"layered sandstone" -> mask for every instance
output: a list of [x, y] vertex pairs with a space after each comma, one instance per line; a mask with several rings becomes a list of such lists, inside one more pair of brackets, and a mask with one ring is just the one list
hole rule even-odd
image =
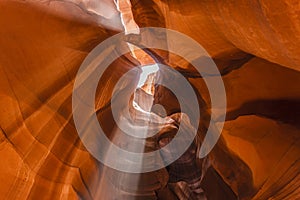
[[[300, 199], [299, 133], [300, 51], [299, 2], [294, 0], [260, 1], [243, 0], [237, 3], [232, 1], [162, 0], [145, 1], [131, 0], [131, 10], [138, 26], [143, 27], [153, 26], [170, 28], [181, 32], [191, 37], [204, 47], [213, 58], [221, 72], [227, 94], [227, 116], [221, 139], [206, 159], [194, 159], [194, 149], [169, 168], [151, 173], [133, 175], [119, 172], [106, 168], [88, 152], [78, 136], [73, 120], [72, 111], [72, 92], [75, 76], [83, 60], [94, 47], [107, 38], [123, 30], [118, 11], [112, 1], [105, 0], [98, 4], [84, 4], [80, 1], [41, 1], [1, 0], [0, 5], [0, 82], [1, 107], [0, 122], [1, 131], [0, 138], [0, 199], [109, 199], [113, 194], [123, 199], [205, 199]], [[109, 104], [114, 86], [120, 77], [139, 63], [132, 55], [126, 54], [113, 62], [99, 82], [95, 106], [98, 118], [109, 138], [117, 135]], [[203, 139], [211, 111], [210, 98], [202, 77], [198, 76], [193, 67], [180, 57], [163, 52], [156, 51], [166, 63], [182, 72], [198, 92], [201, 111], [201, 118], [198, 136]], [[176, 99], [166, 88], [158, 87], [155, 95], [159, 96], [159, 103], [165, 107], [168, 116], [181, 112]], [[176, 128], [166, 125], [165, 131], [169, 140]], [[154, 61], [142, 53], [140, 59], [146, 63]], [[191, 157], [193, 161], [184, 163], [183, 159]], [[190, 186], [198, 181], [201, 186]], [[124, 184], [119, 184], [118, 180], [126, 180]], [[181, 170], [184, 177], [178, 175]], [[135, 82], [140, 77], [134, 77]]]

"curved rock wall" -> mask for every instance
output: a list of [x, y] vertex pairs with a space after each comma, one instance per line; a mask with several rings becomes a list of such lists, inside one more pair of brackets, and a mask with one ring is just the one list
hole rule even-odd
[[[174, 0], [152, 1], [132, 0], [132, 10], [137, 24], [141, 27], [154, 26], [170, 28], [186, 34], [194, 39], [205, 48], [215, 61], [222, 74], [227, 93], [227, 115], [222, 137], [207, 159], [196, 161], [202, 176], [201, 187], [205, 195], [200, 198], [217, 199], [298, 199], [300, 190], [299, 163], [299, 101], [300, 59], [299, 55], [300, 37], [299, 19], [300, 3], [294, 0], [260, 1], [244, 0], [237, 2], [227, 0], [221, 1]], [[94, 199], [109, 198], [111, 193], [118, 193], [119, 189], [111, 185], [111, 177], [127, 177], [114, 171], [105, 175], [103, 165], [94, 159], [85, 148], [78, 137], [72, 118], [71, 96], [76, 73], [81, 63], [90, 51], [99, 43], [122, 29], [116, 15], [109, 15], [116, 23], [108, 23], [107, 15], [100, 10], [95, 12], [77, 1], [19, 1], [1, 0], [0, 5], [0, 88], [1, 102], [0, 126], [1, 130], [0, 139], [0, 199]], [[137, 64], [129, 55], [125, 55], [113, 63], [99, 83], [95, 106], [99, 119], [109, 136], [115, 126], [109, 107], [112, 90], [118, 78]], [[191, 192], [190, 188], [185, 182], [167, 183], [168, 173], [164, 171], [155, 175], [142, 174], [146, 184], [140, 183], [140, 188], [150, 194], [148, 199], [188, 199]], [[203, 138], [210, 112], [210, 99], [202, 78], [196, 76], [193, 67], [177, 56], [156, 51], [171, 65], [183, 73], [198, 92], [199, 100], [204, 109], [198, 138]], [[178, 112], [176, 100], [162, 88], [156, 95], [161, 95], [160, 103], [165, 104], [171, 113]]]

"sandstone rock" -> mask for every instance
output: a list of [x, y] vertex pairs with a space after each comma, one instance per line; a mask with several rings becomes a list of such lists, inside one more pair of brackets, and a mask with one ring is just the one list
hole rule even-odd
[[[216, 63], [221, 73], [227, 93], [227, 116], [222, 136], [213, 150], [207, 158], [201, 160], [194, 157], [195, 149], [199, 148], [204, 137], [211, 117], [211, 109], [209, 93], [202, 78], [190, 63], [177, 55], [156, 49], [152, 50], [159, 60], [181, 72], [193, 86], [198, 95], [201, 114], [201, 122], [191, 122], [192, 127], [199, 124], [197, 139], [186, 154], [168, 167], [154, 172], [139, 174], [122, 173], [105, 166], [91, 155], [78, 136], [73, 120], [72, 107], [72, 92], [76, 74], [81, 64], [90, 51], [101, 42], [124, 29], [120, 14], [113, 1], [105, 0], [100, 2], [91, 0], [44, 0], [40, 1], [2, 0], [0, 4], [0, 100], [1, 104], [0, 111], [0, 199], [183, 199], [279, 199], [299, 199], [300, 168], [299, 163], [299, 121], [300, 63], [299, 50], [300, 38], [299, 17], [300, 3], [294, 0], [262, 1], [243, 0], [239, 2], [226, 0], [222, 1], [174, 0], [151, 1], [131, 0], [131, 8], [122, 6], [123, 16], [129, 17], [127, 23], [133, 25], [132, 16], [139, 27], [163, 27], [179, 31], [191, 37], [206, 49]], [[95, 110], [99, 121], [109, 139], [117, 138], [119, 142], [125, 144], [129, 138], [122, 137], [112, 116], [111, 105], [112, 92], [119, 78], [134, 67], [143, 64], [152, 64], [156, 61], [147, 51], [135, 49], [136, 57], [128, 53], [115, 60], [100, 79], [95, 99]], [[164, 107], [164, 113], [160, 114], [159, 107], [151, 110], [159, 114], [155, 119], [168, 119], [168, 124], [159, 124], [164, 128], [160, 134], [169, 140], [173, 137], [179, 124], [165, 116], [181, 112], [177, 98], [166, 88], [156, 85], [153, 98], [140, 91], [139, 102], [147, 101], [147, 108], [151, 105], [150, 98]], [[145, 115], [138, 112], [125, 100], [133, 98], [124, 89], [122, 106], [129, 105], [131, 114], [141, 123], [145, 122]], [[148, 152], [159, 147], [160, 141], [152, 138], [147, 147]], [[140, 77], [137, 72], [124, 87], [134, 87]], [[214, 80], [214, 75], [208, 74], [206, 78]], [[189, 100], [187, 96], [185, 103], [189, 106]], [[192, 195], [197, 190], [198, 196]]]

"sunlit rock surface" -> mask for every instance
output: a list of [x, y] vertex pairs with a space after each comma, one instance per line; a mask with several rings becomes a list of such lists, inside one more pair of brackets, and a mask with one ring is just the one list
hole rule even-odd
[[[0, 5], [0, 93], [1, 97], [0, 118], [0, 199], [176, 199], [262, 199], [300, 199], [300, 162], [299, 126], [300, 102], [300, 14], [300, 3], [294, 0], [259, 1], [245, 0], [237, 2], [227, 0], [221, 1], [175, 0], [131, 1], [131, 10], [138, 27], [156, 26], [177, 30], [191, 37], [204, 47], [215, 61], [222, 74], [227, 94], [227, 115], [222, 137], [206, 159], [195, 159], [196, 147], [192, 146], [183, 157], [168, 167], [154, 172], [142, 174], [133, 174], [118, 172], [104, 166], [87, 151], [77, 134], [72, 117], [72, 92], [75, 76], [82, 62], [91, 50], [101, 42], [113, 35], [124, 30], [119, 12], [113, 1], [57, 0], [26, 1], [18, 0], [1, 0]], [[132, 55], [126, 54], [113, 62], [99, 82], [95, 106], [99, 121], [110, 140], [118, 135], [109, 104], [115, 84], [122, 75], [140, 63]], [[201, 119], [197, 138], [203, 139], [211, 113], [210, 99], [203, 78], [199, 77], [191, 65], [177, 56], [155, 50], [171, 66], [183, 73], [198, 92], [201, 111]], [[168, 116], [181, 112], [177, 99], [165, 88], [157, 86], [153, 102], [162, 104]], [[176, 116], [173, 122], [164, 124], [161, 135], [166, 139], [162, 142], [168, 143], [176, 131]], [[160, 148], [161, 143], [149, 142], [149, 149]], [[201, 141], [195, 141], [195, 145], [201, 145]], [[145, 57], [141, 62], [149, 62]], [[137, 82], [139, 77], [131, 78]], [[141, 101], [146, 97], [140, 95]]]

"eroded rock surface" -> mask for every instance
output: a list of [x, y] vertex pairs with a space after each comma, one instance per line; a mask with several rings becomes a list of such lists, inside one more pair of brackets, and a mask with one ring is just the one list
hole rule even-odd
[[[108, 199], [114, 196], [118, 199], [247, 199], [300, 199], [299, 154], [300, 74], [300, 26], [300, 3], [294, 0], [262, 1], [243, 0], [237, 3], [229, 0], [220, 1], [176, 0], [131, 1], [131, 10], [138, 27], [154, 26], [170, 28], [181, 32], [191, 37], [204, 47], [213, 58], [221, 72], [227, 94], [227, 116], [221, 139], [206, 159], [197, 159], [193, 156], [204, 136], [210, 118], [211, 108], [209, 94], [203, 80], [191, 65], [178, 56], [155, 50], [165, 62], [182, 73], [194, 87], [198, 94], [201, 111], [201, 119], [197, 139], [184, 156], [168, 168], [155, 172], [135, 175], [117, 172], [104, 166], [89, 153], [78, 136], [72, 117], [72, 92], [75, 76], [82, 62], [91, 50], [101, 42], [124, 29], [119, 13], [113, 1], [103, 0], [99, 4], [95, 1], [47, 0], [38, 1], [2, 0], [0, 4], [0, 93], [1, 97], [0, 118], [0, 199]], [[118, 135], [110, 108], [110, 100], [114, 86], [120, 77], [139, 63], [132, 55], [126, 54], [113, 62], [99, 82], [95, 107], [99, 121], [109, 138]], [[154, 100], [164, 106], [168, 116], [181, 111], [177, 100], [167, 89], [157, 86]], [[140, 59], [143, 64], [149, 61], [142, 52]], [[128, 183], [120, 184], [117, 180], [122, 180]]]

